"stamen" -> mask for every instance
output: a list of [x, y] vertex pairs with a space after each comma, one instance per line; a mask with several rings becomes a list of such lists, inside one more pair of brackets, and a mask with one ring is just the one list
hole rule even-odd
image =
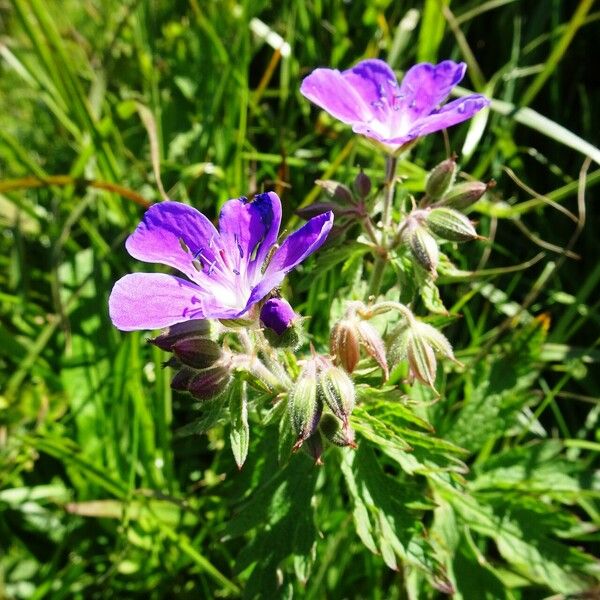
[[201, 272], [203, 269], [204, 268], [202, 263], [200, 260], [196, 259], [195, 258], [192, 262], [193, 267], [199, 272]]
[[180, 238], [182, 237], [178, 238], [179, 243], [183, 251], [187, 253], [190, 253], [190, 249], [189, 248], [182, 238]]
[[234, 237], [240, 256], [240, 258], [244, 259], [244, 253], [242, 248], [239, 242], [239, 239], [236, 233], [234, 236]]

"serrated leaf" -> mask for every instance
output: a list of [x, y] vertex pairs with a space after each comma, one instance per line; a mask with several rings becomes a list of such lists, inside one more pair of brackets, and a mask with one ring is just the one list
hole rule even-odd
[[312, 559], [312, 548], [316, 538], [311, 501], [314, 492], [318, 471], [310, 460], [302, 454], [293, 456], [289, 463], [274, 476], [272, 471], [264, 472], [262, 486], [259, 481], [256, 490], [230, 522], [226, 531], [227, 536], [235, 537], [244, 536], [251, 531], [258, 528], [238, 557], [237, 567], [240, 571], [254, 565], [245, 590], [244, 598], [273, 598], [280, 597], [277, 569], [281, 561], [292, 555], [296, 561], [304, 560], [303, 570], [308, 573]]
[[448, 501], [462, 521], [473, 530], [494, 540], [502, 557], [519, 572], [533, 582], [544, 585], [556, 592], [568, 594], [583, 591], [589, 588], [592, 576], [598, 576], [598, 567], [594, 558], [577, 549], [555, 541], [552, 527], [539, 518], [547, 515], [547, 509], [542, 506], [538, 511], [526, 507], [508, 503], [506, 495], [501, 496], [495, 505], [484, 504], [474, 497], [447, 486], [439, 487], [440, 495]]
[[356, 452], [345, 453], [342, 465], [342, 469], [353, 506], [353, 514], [356, 530], [361, 540], [372, 553], [381, 554], [382, 558], [389, 568], [396, 570], [400, 567], [398, 559], [411, 566], [421, 570], [435, 587], [439, 587], [442, 582], [449, 585], [444, 575], [443, 570], [432, 548], [422, 535], [420, 525], [415, 513], [407, 509], [407, 505], [419, 492], [384, 474], [370, 446], [362, 443]]
[[512, 340], [510, 348], [474, 365], [472, 371], [474, 383], [474, 388], [466, 397], [465, 403], [456, 420], [447, 425], [447, 436], [455, 443], [475, 453], [487, 440], [508, 428], [516, 419], [519, 412], [531, 399], [530, 389], [539, 372], [539, 368], [536, 364], [546, 337], [546, 328], [543, 320], [535, 319], [519, 330]]

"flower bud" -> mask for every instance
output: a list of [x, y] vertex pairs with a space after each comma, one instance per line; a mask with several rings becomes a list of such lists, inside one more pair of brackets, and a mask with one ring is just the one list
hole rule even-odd
[[426, 224], [432, 233], [445, 240], [457, 242], [463, 242], [472, 240], [479, 237], [473, 225], [469, 219], [461, 213], [453, 209], [446, 207], [439, 207], [431, 209], [426, 218]]
[[218, 363], [206, 369], [199, 370], [191, 380], [188, 385], [188, 391], [195, 397], [201, 400], [208, 400], [213, 399], [221, 395], [229, 386], [232, 380], [230, 365], [220, 360]]
[[294, 448], [295, 451], [300, 448], [305, 440], [309, 438], [317, 428], [322, 412], [323, 404], [317, 393], [317, 372], [315, 360], [311, 359], [306, 364], [289, 394], [288, 399], [288, 406], [293, 430], [297, 438]]
[[403, 239], [408, 246], [415, 261], [422, 267], [429, 272], [432, 277], [436, 276], [437, 267], [439, 260], [439, 249], [436, 241], [425, 227], [412, 219], [403, 231]]
[[306, 439], [302, 447], [306, 454], [314, 460], [315, 465], [320, 466], [324, 464], [321, 458], [323, 451], [323, 445], [322, 436], [318, 429]]
[[330, 339], [330, 351], [335, 361], [340, 363], [348, 373], [352, 373], [360, 357], [358, 333], [353, 319], [342, 319], [335, 324], [331, 332]]
[[290, 304], [284, 298], [273, 297], [266, 301], [261, 310], [260, 315], [260, 319], [265, 327], [274, 330], [279, 336], [287, 329], [292, 326], [292, 323], [298, 318]]
[[370, 178], [364, 173], [361, 168], [359, 173], [356, 177], [354, 181], [354, 188], [358, 196], [363, 199], [367, 197], [371, 190], [372, 186]]
[[357, 328], [361, 343], [363, 344], [368, 354], [378, 363], [384, 374], [384, 380], [388, 380], [389, 373], [384, 343], [378, 331], [371, 325], [362, 320], [357, 321]]
[[319, 429], [326, 439], [333, 444], [342, 447], [348, 447], [357, 448], [353, 429], [349, 426], [343, 427], [341, 422], [333, 415], [329, 413], [325, 413], [322, 417], [319, 425]]
[[346, 372], [342, 369], [333, 365], [329, 365], [324, 367], [320, 372], [318, 378], [318, 395], [329, 407], [334, 414], [346, 425], [349, 417], [355, 405], [355, 389], [352, 381]]
[[149, 342], [166, 351], [172, 351], [175, 343], [181, 340], [195, 337], [197, 338], [209, 336], [210, 330], [210, 322], [206, 320], [190, 320], [180, 323], [178, 323], [170, 327], [163, 333], [152, 339], [148, 339]]
[[179, 340], [172, 345], [172, 350], [176, 357], [184, 364], [197, 369], [203, 369], [212, 366], [222, 355], [222, 351], [219, 345], [209, 338], [195, 337]]
[[445, 206], [459, 210], [464, 210], [472, 205], [482, 197], [488, 188], [485, 183], [477, 181], [470, 181], [460, 183], [452, 187], [437, 204], [439, 206]]
[[437, 353], [452, 360], [455, 360], [453, 350], [451, 345], [447, 338], [438, 330], [429, 324], [417, 321], [415, 325], [416, 334], [422, 337], [433, 349]]
[[217, 397], [225, 391], [231, 382], [231, 371], [229, 358], [222, 358], [211, 367], [199, 370], [183, 365], [174, 376], [171, 382], [171, 388], [178, 391], [187, 391], [200, 400], [209, 400]]
[[[171, 382], [171, 389], [178, 391], [188, 391], [188, 388], [191, 381], [196, 374], [195, 370], [188, 367], [183, 367], [178, 371], [176, 372]], [[169, 366], [175, 366], [169, 362], [165, 364]]]
[[416, 379], [434, 389], [437, 366], [437, 361], [433, 350], [429, 344], [427, 344], [423, 338], [413, 333], [410, 337], [407, 349], [407, 357], [410, 370], [412, 374]]
[[440, 199], [448, 190], [453, 183], [455, 178], [457, 167], [455, 159], [453, 157], [443, 161], [436, 166], [430, 173], [426, 183], [425, 191], [428, 197], [435, 201]]
[[346, 186], [336, 181], [330, 180], [317, 180], [314, 182], [318, 185], [336, 200], [344, 204], [355, 204], [351, 190]]
[[348, 213], [348, 209], [344, 208], [339, 204], [332, 201], [327, 202], [316, 202], [304, 207], [302, 207], [296, 210], [296, 214], [302, 218], [308, 220], [314, 217], [329, 211], [333, 212], [336, 217], [342, 216]]
[[404, 322], [403, 322], [390, 333], [389, 340], [390, 338], [389, 354], [390, 364], [395, 366], [402, 361], [406, 360], [407, 356], [408, 344], [410, 339], [411, 333], [410, 327]]

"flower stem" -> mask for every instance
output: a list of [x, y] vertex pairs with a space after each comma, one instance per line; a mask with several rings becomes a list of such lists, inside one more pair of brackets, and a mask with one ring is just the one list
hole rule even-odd
[[388, 155], [386, 162], [386, 171], [384, 184], [385, 190], [384, 201], [382, 215], [382, 245], [385, 245], [386, 238], [390, 228], [392, 220], [392, 212], [396, 179], [397, 157], [393, 155]]
[[385, 189], [384, 194], [384, 200], [382, 214], [382, 226], [380, 251], [375, 261], [369, 287], [367, 294], [367, 299], [372, 296], [377, 296], [380, 290], [387, 261], [387, 237], [392, 224], [392, 213], [396, 179], [397, 160], [397, 156], [388, 155], [386, 162], [386, 169], [384, 185]]

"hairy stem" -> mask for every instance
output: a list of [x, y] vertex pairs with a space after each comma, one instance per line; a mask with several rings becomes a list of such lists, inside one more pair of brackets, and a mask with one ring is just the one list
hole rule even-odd
[[387, 261], [387, 237], [392, 225], [392, 213], [396, 179], [397, 157], [390, 154], [386, 160], [386, 171], [384, 185], [384, 198], [382, 214], [382, 226], [380, 251], [377, 256], [374, 265], [366, 300], [372, 296], [376, 297], [379, 293]]

